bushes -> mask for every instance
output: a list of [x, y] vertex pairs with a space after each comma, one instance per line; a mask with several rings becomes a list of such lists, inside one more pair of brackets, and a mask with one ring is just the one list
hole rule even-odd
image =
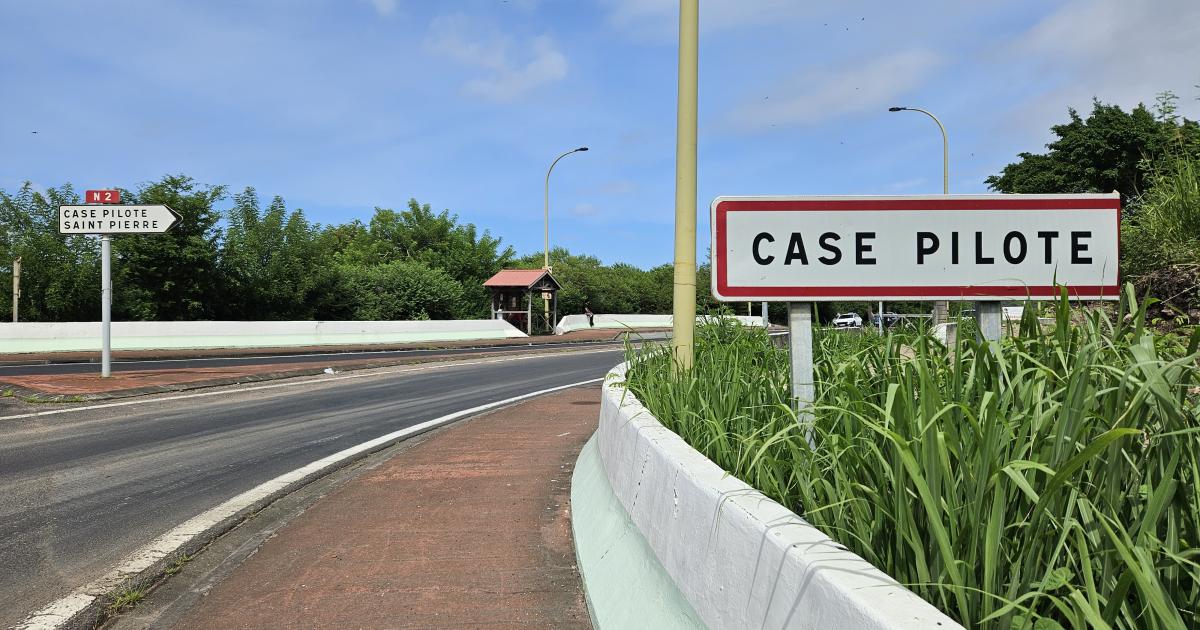
[[1147, 304], [1138, 305], [1128, 288], [1114, 322], [1091, 310], [1072, 325], [1068, 302], [1059, 303], [1053, 330], [1043, 333], [1029, 308], [1019, 335], [992, 347], [969, 340], [949, 350], [927, 336], [818, 334], [817, 393], [812, 420], [814, 451], [789, 406], [787, 353], [771, 348], [761, 331], [724, 327], [700, 329], [694, 370], [678, 379], [671, 376], [668, 354], [652, 355], [629, 371], [630, 388], [660, 419], [722, 467], [768, 494], [970, 627], [1193, 627], [1200, 623], [1200, 431], [1195, 336], [1186, 348], [1158, 339], [1144, 328]]
[[1200, 308], [1200, 172], [1192, 159], [1180, 158], [1172, 163], [1166, 172], [1156, 177], [1152, 189], [1138, 201], [1122, 229], [1122, 272], [1145, 294], [1153, 295], [1179, 308], [1188, 309]]
[[338, 292], [349, 307], [348, 318], [356, 320], [408, 320], [453, 319], [463, 308], [463, 287], [443, 270], [431, 268], [421, 262], [396, 261], [371, 267], [351, 266], [342, 267]]

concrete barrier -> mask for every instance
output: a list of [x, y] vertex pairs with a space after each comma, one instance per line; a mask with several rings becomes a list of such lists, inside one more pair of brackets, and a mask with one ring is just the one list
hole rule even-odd
[[[587, 476], [596, 466], [582, 459], [572, 480], [583, 488], [578, 495], [572, 490], [572, 510], [575, 514], [622, 510], [614, 519], [627, 518], [632, 531], [590, 538], [588, 529], [575, 526], [579, 565], [597, 628], [621, 628], [621, 620], [635, 619], [678, 594], [688, 605], [673, 607], [672, 625], [704, 624], [711, 628], [763, 628], [950, 629], [962, 626], [782, 506], [728, 474], [659, 423], [624, 387], [625, 364], [611, 372], [602, 394], [599, 428], [593, 438], [596, 456], [615, 501], [609, 501]], [[622, 573], [599, 562], [611, 548], [632, 568]], [[635, 588], [609, 577], [615, 573], [650, 575]], [[622, 542], [621, 536], [637, 535], [645, 544], [640, 553]], [[667, 584], [656, 583], [652, 576], [658, 571], [670, 578]], [[623, 612], [610, 609], [615, 606], [631, 609]], [[699, 621], [688, 619], [691, 610]]]
[[[112, 322], [112, 349], [117, 350], [143, 350], [343, 345], [495, 339], [526, 337], [524, 333], [502, 320], [445, 320], [441, 321], [211, 321], [175, 322]], [[101, 324], [97, 322], [72, 322], [68, 323], [0, 323], [0, 354], [78, 351], [100, 351]]]
[[[673, 315], [649, 314], [596, 314], [593, 318], [593, 326], [589, 326], [586, 315], [567, 315], [560, 319], [555, 328], [555, 333], [561, 335], [575, 330], [596, 329], [630, 329], [671, 328], [673, 323]], [[724, 316], [734, 319], [747, 326], [762, 326], [761, 316]], [[697, 316], [697, 322], [707, 321], [708, 316]]]

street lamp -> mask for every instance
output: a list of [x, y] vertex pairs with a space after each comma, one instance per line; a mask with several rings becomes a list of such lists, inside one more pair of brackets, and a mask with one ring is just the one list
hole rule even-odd
[[[922, 113], [933, 119], [937, 125], [942, 135], [943, 143], [943, 194], [949, 194], [948, 179], [948, 138], [945, 128], [938, 118], [930, 112], [923, 109], [910, 107], [890, 107], [888, 112], [913, 111]], [[942, 323], [944, 319], [948, 319], [948, 302], [944, 301], [936, 301], [934, 304], [934, 324]]]
[[585, 152], [589, 150], [587, 146], [583, 146], [566, 152], [558, 156], [552, 163], [547, 171], [545, 183], [544, 214], [544, 268], [548, 270], [550, 269], [548, 254], [549, 250], [548, 224], [549, 222], [549, 186], [550, 176], [553, 169], [557, 162], [568, 155], [578, 152]]
[[931, 117], [938, 126], [943, 138], [943, 194], [949, 194], [948, 185], [948, 138], [945, 128], [938, 118], [933, 114], [923, 109], [910, 107], [890, 107], [888, 112], [911, 111], [919, 112]]

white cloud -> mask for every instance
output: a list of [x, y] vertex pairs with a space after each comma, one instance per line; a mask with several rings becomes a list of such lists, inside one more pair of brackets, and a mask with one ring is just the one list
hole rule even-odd
[[596, 215], [599, 213], [599, 209], [594, 205], [590, 203], [579, 203], [570, 209], [570, 214], [577, 217], [591, 217]]
[[636, 183], [628, 180], [613, 180], [605, 183], [598, 189], [600, 193], [606, 195], [625, 195], [634, 193], [637, 189]]
[[[753, 25], [775, 23], [783, 19], [799, 15], [804, 8], [804, 4], [793, 0], [705, 0], [700, 3], [700, 29], [705, 32]], [[679, 0], [602, 0], [608, 11], [608, 19], [611, 24], [639, 36], [675, 37], [678, 30]]]
[[[911, 178], [892, 182], [885, 184], [884, 187], [888, 192], [899, 193], [923, 187], [927, 182], [927, 178]], [[974, 180], [969, 180], [972, 186], [977, 184], [978, 182]]]
[[1030, 82], [1050, 83], [1050, 87], [1035, 93], [1014, 114], [1020, 119], [1062, 123], [1067, 105], [1088, 111], [1092, 97], [1129, 108], [1141, 102], [1151, 105], [1157, 93], [1170, 89], [1180, 96], [1180, 113], [1194, 117], [1200, 110], [1195, 88], [1200, 76], [1200, 4], [1193, 0], [1155, 0], [1132, 2], [1125, 0], [1075, 0], [1064, 5], [1038, 22], [1009, 46], [1008, 53], [1028, 65]]
[[[533, 38], [523, 45], [515, 45], [512, 38], [475, 23], [462, 14], [436, 17], [432, 24], [425, 46], [432, 52], [446, 56], [466, 65], [476, 67], [486, 71], [484, 76], [472, 78], [463, 85], [467, 93], [502, 102], [514, 100], [539, 87], [565, 78], [568, 68], [568, 60], [556, 47], [552, 39], [544, 35]], [[526, 54], [514, 53], [513, 49], [526, 50]]]
[[397, 0], [371, 0], [372, 3], [376, 10], [380, 15], [387, 16], [394, 14], [397, 7]]
[[910, 50], [872, 60], [862, 64], [837, 68], [812, 69], [768, 91], [765, 97], [744, 103], [732, 112], [730, 123], [743, 130], [756, 131], [775, 126], [809, 125], [842, 116], [867, 111], [876, 111], [890, 104], [923, 83], [940, 61], [938, 55], [926, 50]]

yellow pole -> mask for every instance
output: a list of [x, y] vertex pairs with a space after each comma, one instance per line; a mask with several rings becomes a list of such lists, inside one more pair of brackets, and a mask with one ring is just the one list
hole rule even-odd
[[694, 355], [693, 342], [696, 311], [696, 203], [698, 33], [698, 0], [680, 0], [679, 59], [678, 82], [676, 186], [675, 205], [675, 232], [672, 347], [676, 368], [683, 372], [692, 369]]

